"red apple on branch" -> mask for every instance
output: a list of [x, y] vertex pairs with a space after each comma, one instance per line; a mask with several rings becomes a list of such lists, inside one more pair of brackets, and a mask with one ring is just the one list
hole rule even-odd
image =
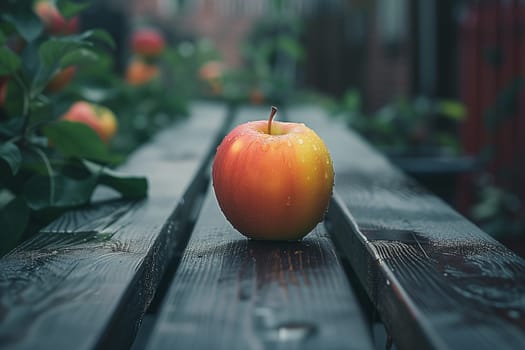
[[155, 29], [151, 28], [146, 28], [135, 31], [132, 35], [131, 40], [131, 47], [133, 52], [141, 56], [148, 57], [156, 57], [160, 55], [164, 50], [166, 45], [165, 41], [164, 36], [161, 32]]
[[49, 82], [47, 86], [46, 85], [46, 90], [50, 92], [56, 92], [61, 90], [68, 85], [73, 78], [76, 72], [76, 66], [68, 66], [58, 71]]
[[253, 121], [237, 126], [225, 137], [217, 149], [212, 169], [213, 186], [220, 207], [229, 222], [240, 232], [249, 238], [267, 240], [298, 240], [310, 232], [324, 217], [332, 192], [334, 181], [334, 172], [332, 162], [326, 146], [315, 132], [301, 123], [271, 122], [277, 109], [273, 106], [269, 121]]
[[37, 2], [34, 7], [34, 11], [40, 18], [46, 30], [49, 34], [56, 35], [69, 35], [78, 32], [79, 26], [79, 19], [77, 16], [67, 19], [64, 17], [62, 15], [51, 1], [47, 0], [43, 0]]
[[158, 66], [153, 63], [149, 63], [137, 58], [133, 58], [126, 68], [125, 79], [128, 84], [136, 86], [143, 85], [157, 78], [160, 74], [160, 70]]
[[7, 94], [7, 90], [9, 78], [8, 76], [0, 76], [0, 107], [2, 107], [5, 101]]
[[113, 112], [106, 107], [83, 101], [76, 101], [69, 109], [61, 118], [61, 119], [70, 121], [83, 123], [92, 128], [99, 136], [103, 142], [108, 142], [115, 134], [117, 130], [117, 120]]

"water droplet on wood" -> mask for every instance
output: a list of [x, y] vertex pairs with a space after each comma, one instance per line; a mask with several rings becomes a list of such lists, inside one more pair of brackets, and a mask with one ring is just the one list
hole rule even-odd
[[280, 341], [298, 341], [302, 340], [306, 338], [315, 332], [317, 327], [311, 323], [295, 322], [291, 322], [289, 323], [280, 325], [277, 329], [277, 336]]
[[521, 313], [519, 311], [515, 310], [509, 310], [507, 313], [508, 316], [513, 319], [519, 319], [521, 317]]

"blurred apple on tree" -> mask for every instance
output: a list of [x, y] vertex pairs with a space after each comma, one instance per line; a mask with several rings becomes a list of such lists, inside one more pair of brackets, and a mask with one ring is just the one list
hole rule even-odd
[[69, 19], [67, 19], [63, 16], [52, 2], [48, 0], [42, 0], [36, 2], [34, 8], [35, 13], [39, 16], [42, 21], [47, 32], [52, 35], [69, 35], [78, 32], [79, 28], [79, 19], [77, 15]]
[[74, 76], [76, 72], [77, 68], [74, 66], [69, 66], [59, 70], [51, 79], [47, 85], [46, 90], [50, 92], [56, 92], [61, 90], [70, 83]]
[[98, 134], [102, 141], [106, 143], [110, 141], [115, 134], [117, 130], [118, 123], [116, 118], [112, 111], [105, 107], [84, 101], [77, 101], [69, 109], [60, 119], [64, 120], [83, 123], [90, 127]]
[[200, 67], [198, 73], [199, 77], [202, 81], [206, 82], [213, 96], [214, 95], [219, 95], [222, 91], [222, 87], [221, 78], [223, 77], [225, 68], [222, 62], [214, 60], [205, 63]]
[[133, 85], [142, 85], [147, 83], [159, 76], [160, 72], [159, 67], [155, 64], [146, 62], [142, 60], [137, 58], [133, 58], [129, 64], [126, 70], [125, 80], [128, 84]]
[[146, 57], [156, 57], [160, 55], [164, 50], [166, 46], [164, 35], [158, 30], [153, 28], [144, 28], [136, 30], [132, 35], [131, 40], [131, 48], [134, 53], [141, 56]]
[[9, 78], [4, 76], [5, 77], [0, 77], [0, 107], [3, 106], [7, 94], [7, 90]]

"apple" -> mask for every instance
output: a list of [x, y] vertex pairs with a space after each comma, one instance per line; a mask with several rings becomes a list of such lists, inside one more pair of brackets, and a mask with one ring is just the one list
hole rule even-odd
[[115, 116], [111, 110], [103, 106], [83, 101], [76, 101], [60, 119], [65, 120], [83, 123], [92, 128], [99, 136], [103, 142], [107, 143], [116, 133], [118, 124]]
[[259, 105], [263, 103], [265, 100], [265, 96], [263, 92], [259, 89], [257, 88], [250, 90], [249, 98], [250, 102], [255, 105]]
[[198, 73], [199, 79], [205, 82], [210, 91], [212, 95], [220, 95], [223, 89], [221, 79], [223, 75], [224, 71], [224, 66], [222, 62], [218, 61], [208, 61], [202, 65], [199, 69]]
[[69, 19], [64, 18], [60, 13], [56, 7], [51, 1], [47, 0], [42, 0], [44, 1], [39, 1], [35, 4], [34, 9], [35, 13], [39, 16], [47, 32], [53, 35], [66, 35], [73, 34], [78, 32], [79, 26], [79, 18], [76, 16]]
[[159, 76], [160, 71], [158, 66], [151, 64], [145, 62], [139, 59], [133, 59], [129, 64], [126, 70], [125, 80], [131, 85], [143, 85], [149, 82], [155, 78]]
[[131, 43], [132, 51], [137, 54], [142, 56], [149, 57], [157, 57], [164, 51], [166, 44], [163, 34], [157, 30], [152, 28], [144, 28], [133, 32], [131, 39]]
[[9, 77], [7, 76], [0, 76], [0, 106], [1, 108], [4, 104], [6, 98], [8, 85]]
[[201, 66], [198, 73], [201, 80], [205, 80], [207, 81], [220, 79], [222, 77], [224, 70], [224, 65], [219, 61], [208, 61]]
[[316, 133], [302, 123], [271, 122], [277, 110], [274, 106], [268, 121], [262, 120], [249, 122], [235, 127], [222, 141], [217, 149], [212, 168], [213, 186], [218, 203], [227, 220], [242, 234], [249, 238], [264, 240], [298, 240], [310, 232], [324, 217], [332, 192], [334, 181], [334, 172], [331, 157], [324, 143]]
[[62, 69], [55, 74], [46, 87], [46, 91], [47, 90], [51, 92], [56, 92], [62, 90], [72, 79], [76, 72], [76, 66], [69, 66]]

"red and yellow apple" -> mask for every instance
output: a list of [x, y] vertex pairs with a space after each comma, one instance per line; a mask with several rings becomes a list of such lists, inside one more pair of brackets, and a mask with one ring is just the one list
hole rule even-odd
[[92, 128], [99, 136], [103, 142], [108, 142], [116, 133], [118, 124], [115, 116], [111, 110], [103, 106], [83, 101], [76, 101], [61, 118], [64, 120], [83, 123]]
[[133, 32], [131, 39], [131, 45], [132, 51], [136, 54], [146, 57], [157, 57], [164, 51], [166, 44], [163, 34], [159, 31], [155, 29], [151, 28], [144, 28]]
[[222, 62], [218, 61], [208, 61], [202, 65], [199, 69], [198, 74], [200, 80], [206, 82], [208, 88], [212, 95], [220, 95], [223, 89], [222, 84], [222, 77], [224, 73], [224, 66]]
[[198, 73], [201, 80], [205, 80], [207, 81], [212, 80], [216, 80], [221, 78], [224, 72], [224, 65], [219, 61], [208, 61], [201, 66]]
[[78, 32], [79, 26], [79, 18], [76, 16], [69, 19], [64, 18], [60, 13], [56, 7], [51, 1], [47, 0], [42, 0], [35, 3], [34, 8], [35, 13], [39, 16], [47, 32], [53, 35], [66, 35], [73, 34]]
[[212, 169], [213, 186], [220, 208], [230, 223], [241, 233], [249, 238], [265, 240], [298, 240], [310, 232], [324, 217], [332, 192], [334, 181], [334, 172], [331, 157], [322, 139], [311, 129], [301, 123], [271, 122], [277, 109], [273, 108], [269, 119], [249, 122], [235, 127], [223, 140], [217, 149]]
[[145, 84], [149, 82], [159, 76], [160, 71], [158, 66], [154, 64], [147, 63], [139, 59], [135, 58], [128, 65], [126, 70], [125, 79], [128, 84], [136, 86]]

